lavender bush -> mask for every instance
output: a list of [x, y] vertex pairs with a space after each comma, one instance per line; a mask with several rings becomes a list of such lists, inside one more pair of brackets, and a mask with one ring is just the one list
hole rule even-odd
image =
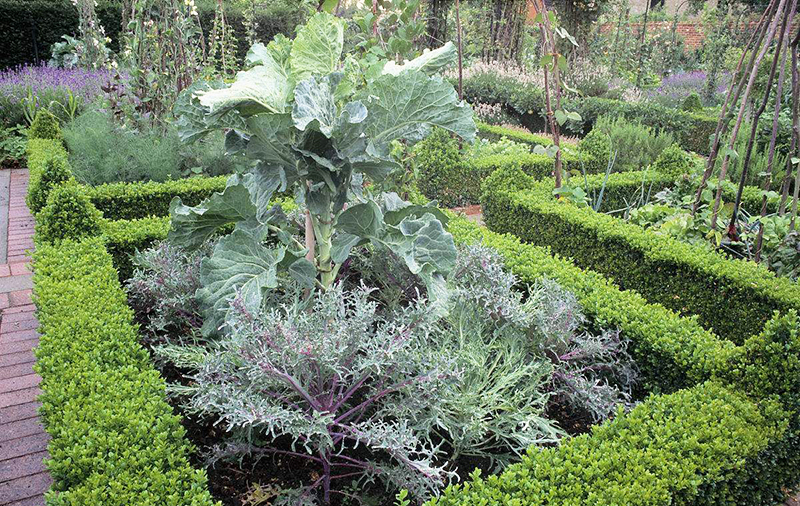
[[[705, 97], [705, 89], [707, 81], [707, 74], [703, 71], [693, 71], [674, 74], [663, 79], [659, 87], [646, 92], [646, 98], [665, 107], [680, 108], [686, 98], [694, 92], [701, 97]], [[714, 98], [711, 102], [705, 101], [702, 106], [711, 107], [719, 105], [723, 100], [730, 82], [730, 74], [722, 74], [719, 79]]]
[[87, 70], [78, 68], [66, 69], [44, 66], [25, 65], [11, 69], [0, 71], [0, 125], [13, 126], [25, 122], [25, 107], [34, 108], [46, 107], [63, 121], [69, 119], [66, 111], [70, 108], [70, 101], [73, 100], [77, 108], [73, 113], [79, 113], [103, 91], [99, 88], [110, 80], [112, 74], [108, 70]]

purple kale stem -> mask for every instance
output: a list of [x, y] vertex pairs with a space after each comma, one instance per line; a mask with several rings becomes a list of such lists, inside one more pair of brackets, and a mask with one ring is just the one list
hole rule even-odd
[[341, 406], [350, 399], [369, 377], [369, 375], [365, 375], [355, 383], [344, 395], [329, 411], [334, 412], [338, 411]]
[[382, 397], [398, 390], [407, 385], [419, 381], [426, 380], [430, 377], [427, 376], [419, 378], [412, 378], [404, 381], [382, 390], [346, 412], [335, 419], [334, 423], [338, 424], [350, 417], [354, 413], [363, 409], [375, 402]]

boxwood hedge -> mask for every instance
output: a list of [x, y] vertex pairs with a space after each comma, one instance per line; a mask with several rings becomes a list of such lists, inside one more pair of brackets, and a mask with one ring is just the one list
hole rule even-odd
[[208, 491], [206, 473], [189, 465], [190, 448], [179, 418], [165, 400], [165, 382], [152, 366], [149, 355], [138, 343], [138, 333], [110, 257], [99, 237], [79, 241], [67, 240], [57, 246], [42, 245], [34, 252], [34, 294], [41, 335], [35, 368], [42, 378], [41, 414], [46, 430], [52, 437], [48, 446], [50, 458], [46, 463], [55, 483], [46, 498], [48, 506], [95, 505], [210, 506], [215, 504]]
[[[553, 181], [536, 181], [517, 168], [509, 167], [495, 173], [487, 179], [483, 199], [484, 220], [492, 231], [514, 233], [523, 241], [552, 248], [552, 252], [571, 258], [577, 265], [606, 274], [622, 287], [640, 292], [647, 299], [684, 314], [696, 315], [704, 326], [737, 343], [760, 331], [776, 310], [800, 309], [800, 288], [789, 279], [777, 277], [764, 267], [746, 261], [729, 259], [700, 245], [691, 245], [623, 221], [615, 217], [553, 199]], [[608, 181], [617, 182], [633, 176], [629, 174], [612, 174]]]
[[787, 429], [782, 410], [773, 404], [758, 405], [742, 394], [726, 389], [715, 383], [704, 383], [693, 388], [668, 395], [653, 396], [626, 415], [620, 414], [611, 422], [593, 428], [591, 434], [570, 438], [557, 447], [530, 451], [519, 463], [511, 465], [501, 474], [482, 479], [476, 472], [470, 482], [448, 488], [442, 495], [429, 501], [426, 506], [535, 506], [552, 505], [633, 506], [768, 504], [781, 492], [775, 482], [757, 484], [760, 457], [770, 451], [771, 442], [781, 438]]
[[175, 196], [179, 196], [186, 205], [196, 205], [215, 192], [221, 192], [225, 187], [227, 176], [200, 177], [168, 181], [161, 183], [156, 182], [114, 183], [101, 185], [94, 187], [86, 185], [85, 190], [88, 197], [103, 214], [105, 218], [113, 220], [144, 218], [150, 216], [164, 216], [169, 214], [169, 204]]
[[[553, 159], [547, 155], [531, 153], [523, 156], [507, 155], [493, 155], [470, 160], [462, 155], [458, 141], [443, 132], [436, 132], [415, 147], [415, 163], [419, 170], [419, 178], [418, 183], [420, 190], [428, 199], [435, 200], [444, 207], [455, 207], [480, 203], [481, 186], [484, 179], [498, 168], [511, 165], [538, 179], [552, 176], [554, 165]], [[550, 139], [532, 134], [495, 126], [478, 123], [479, 136], [495, 141], [503, 137], [530, 145], [532, 150], [535, 145], [549, 146], [553, 144]], [[599, 171], [597, 164], [592, 161], [591, 156], [583, 152], [565, 147], [562, 156], [564, 169], [578, 173]]]
[[[568, 110], [578, 112], [583, 120], [578, 124], [570, 124], [568, 129], [581, 136], [588, 134], [599, 116], [619, 116], [638, 121], [647, 126], [671, 133], [684, 149], [702, 154], [709, 154], [710, 140], [716, 129], [718, 118], [714, 115], [681, 111], [647, 102], [632, 102], [613, 99], [593, 97], [564, 98], [562, 104]], [[472, 103], [500, 104], [518, 117], [523, 125], [534, 131], [543, 130], [545, 125], [545, 105], [542, 91], [534, 86], [520, 84], [516, 79], [479, 74], [463, 80], [463, 87], [465, 99]], [[779, 133], [779, 144], [788, 144], [791, 133], [789, 126], [782, 123]], [[759, 130], [763, 138], [769, 138], [772, 122], [762, 120]]]

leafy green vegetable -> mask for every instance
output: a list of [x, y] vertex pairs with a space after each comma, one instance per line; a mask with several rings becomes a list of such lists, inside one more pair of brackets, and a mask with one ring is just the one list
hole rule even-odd
[[[246, 60], [254, 67], [237, 75], [236, 81], [226, 88], [213, 83], [197, 85], [182, 96], [176, 111], [182, 139], [192, 142], [213, 129], [226, 130], [226, 152], [240, 154], [255, 161], [248, 175], [232, 177], [225, 191], [192, 208], [176, 200], [171, 205], [172, 225], [171, 240], [191, 250], [200, 246], [222, 226], [235, 224], [235, 234], [221, 241], [202, 271], [205, 305], [213, 310], [212, 325], [219, 325], [232, 298], [238, 297], [248, 309], [258, 309], [265, 290], [277, 286], [277, 270], [282, 270], [308, 288], [330, 289], [353, 247], [368, 243], [397, 252], [428, 285], [430, 298], [443, 294], [443, 277], [453, 268], [456, 252], [452, 237], [443, 228], [444, 215], [433, 206], [413, 206], [392, 193], [377, 200], [363, 189], [365, 181], [379, 182], [400, 166], [391, 155], [392, 143], [399, 140], [411, 145], [423, 139], [434, 126], [445, 129], [470, 142], [476, 137], [473, 115], [467, 103], [459, 102], [452, 85], [433, 74], [454, 61], [455, 53], [452, 43], [402, 65], [384, 65], [385, 73], [375, 77], [363, 75], [359, 66], [350, 60], [342, 62], [343, 21], [326, 13], [316, 13], [293, 41], [283, 38], [251, 48]], [[275, 191], [294, 191], [298, 203], [307, 209], [306, 238], [301, 242], [296, 236], [299, 230], [268, 204]]]

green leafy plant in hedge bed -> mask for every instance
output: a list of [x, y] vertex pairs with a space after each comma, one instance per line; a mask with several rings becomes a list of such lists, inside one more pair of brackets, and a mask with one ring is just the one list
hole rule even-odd
[[[379, 201], [360, 191], [365, 180], [380, 180], [399, 166], [390, 155], [392, 141], [403, 140], [411, 145], [420, 140], [435, 126], [454, 132], [469, 142], [476, 136], [471, 108], [459, 102], [451, 85], [440, 78], [431, 76], [453, 61], [456, 52], [452, 43], [402, 65], [387, 65], [378, 76], [362, 74], [357, 61], [347, 57], [342, 63], [343, 27], [340, 19], [321, 13], [314, 16], [293, 41], [279, 39], [266, 46], [255, 44], [248, 55], [249, 70], [240, 72], [230, 86], [199, 82], [182, 95], [175, 107], [179, 132], [183, 139], [191, 142], [215, 130], [227, 130], [226, 146], [228, 153], [241, 153], [257, 162], [252, 172], [231, 177], [224, 191], [191, 208], [177, 199], [171, 203], [172, 229], [169, 240], [190, 248], [199, 246], [221, 226], [236, 223], [234, 232], [220, 241], [211, 257], [203, 263], [204, 305], [212, 311], [205, 330], [212, 333], [223, 317], [230, 297], [240, 289], [249, 307], [259, 307], [264, 289], [276, 287], [279, 269], [307, 287], [330, 288], [352, 247], [369, 243], [398, 253], [413, 271], [425, 278], [430, 296], [434, 299], [455, 259], [455, 247], [442, 225], [443, 216], [435, 206], [417, 206], [401, 200], [394, 194], [385, 194]], [[294, 191], [297, 201], [307, 209], [305, 244], [294, 238], [283, 213], [267, 205], [275, 191]], [[279, 245], [265, 248], [262, 241], [271, 235]], [[346, 205], [353, 195], [358, 202]]]
[[[704, 325], [739, 344], [749, 335], [759, 332], [775, 310], [800, 309], [800, 291], [790, 279], [778, 278], [761, 266], [737, 260], [730, 260], [701, 246], [693, 246], [668, 237], [658, 235], [614, 217], [595, 212], [592, 208], [555, 201], [552, 196], [552, 181], [536, 182], [517, 169], [496, 171], [486, 182], [484, 198], [484, 218], [491, 230], [514, 233], [525, 241], [551, 247], [554, 252], [571, 258], [580, 266], [597, 270], [612, 277], [624, 288], [635, 289], [649, 299], [681, 313], [698, 315]], [[628, 182], [635, 190], [641, 183], [635, 173], [612, 174], [609, 180], [635, 178]], [[600, 187], [603, 183], [599, 178], [594, 180], [595, 187]], [[609, 203], [614, 200], [609, 193]]]
[[80, 241], [66, 240], [57, 245], [39, 244], [34, 255], [34, 290], [41, 335], [35, 368], [42, 377], [41, 416], [50, 435], [48, 469], [54, 481], [53, 490], [46, 495], [46, 503], [51, 506], [83, 505], [124, 506], [211, 506], [215, 504], [207, 489], [207, 479], [204, 471], [193, 469], [189, 463], [191, 448], [187, 443], [180, 419], [165, 400], [165, 384], [159, 373], [152, 367], [149, 355], [138, 343], [139, 336], [111, 261], [100, 237]]

